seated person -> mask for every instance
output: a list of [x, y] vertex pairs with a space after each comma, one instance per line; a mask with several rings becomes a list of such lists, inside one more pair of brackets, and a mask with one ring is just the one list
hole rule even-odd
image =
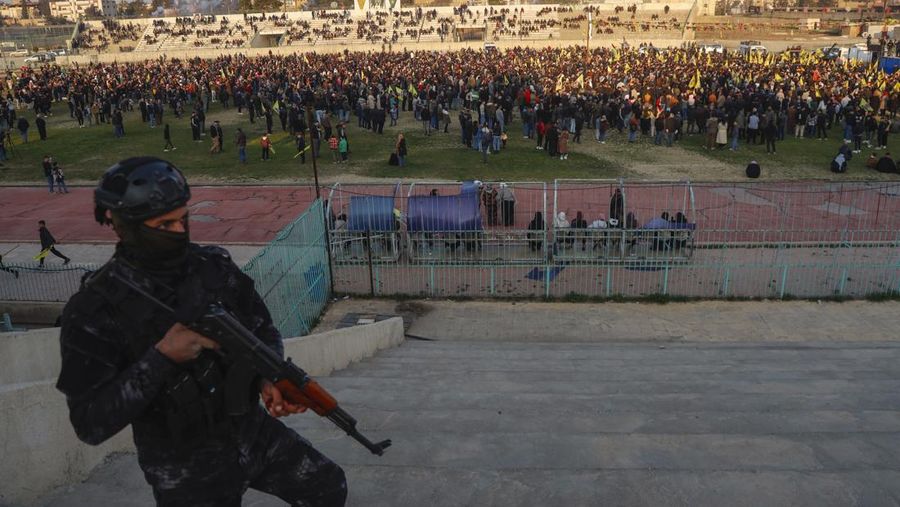
[[569, 233], [561, 230], [570, 228], [570, 223], [565, 212], [561, 211], [554, 220], [554, 233], [557, 239], [557, 243], [564, 246], [572, 243], [571, 238]]
[[845, 161], [848, 161], [852, 159], [853, 152], [851, 147], [850, 140], [844, 140], [844, 144], [839, 148], [839, 154], [844, 156]]
[[[583, 213], [580, 211], [576, 211], [576, 218], [571, 221], [570, 226], [571, 229], [587, 229], [587, 223], [583, 216]], [[576, 236], [580, 237], [582, 245], [581, 250], [585, 251], [587, 238], [585, 232], [578, 232], [574, 231], [570, 234], [573, 234], [573, 242], [576, 238]]]
[[542, 232], [544, 229], [544, 225], [542, 212], [536, 212], [532, 220], [528, 226], [528, 240], [530, 251], [540, 251], [542, 247]]
[[748, 178], [752, 178], [754, 179], [759, 177], [761, 173], [761, 169], [757, 161], [753, 160], [746, 166], [745, 173]]
[[885, 173], [898, 173], [898, 168], [896, 162], [892, 158], [889, 152], [886, 152], [878, 161], [875, 168], [878, 172]]
[[831, 171], [837, 173], [842, 173], [846, 172], [847, 168], [847, 159], [843, 153], [839, 153], [833, 160], [831, 163]]
[[673, 233], [672, 246], [676, 249], [680, 249], [685, 247], [690, 236], [690, 234], [686, 226], [688, 223], [686, 216], [681, 212], [677, 212], [673, 220], [673, 222], [679, 230]]
[[866, 161], [866, 167], [870, 169], [876, 169], [879, 160], [875, 153], [874, 152], [870, 154], [870, 155]]

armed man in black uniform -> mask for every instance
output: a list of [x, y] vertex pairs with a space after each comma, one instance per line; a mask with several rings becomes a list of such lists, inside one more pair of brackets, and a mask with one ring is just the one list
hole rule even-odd
[[[86, 278], [64, 309], [61, 337], [62, 367], [56, 387], [66, 395], [72, 425], [80, 440], [92, 445], [100, 444], [131, 424], [140, 466], [159, 506], [239, 506], [248, 487], [272, 494], [295, 506], [344, 506], [347, 492], [344, 471], [275, 418], [303, 411], [307, 407], [288, 403], [271, 381], [255, 378], [233, 381], [227, 359], [217, 351], [219, 344], [185, 327], [205, 305], [219, 302], [262, 342], [283, 357], [283, 341], [251, 279], [240, 271], [224, 249], [189, 243], [188, 220], [189, 187], [180, 171], [168, 162], [150, 156], [124, 160], [107, 170], [95, 192], [95, 218], [103, 225], [111, 224], [120, 240], [111, 261]], [[176, 316], [167, 314], [127, 288], [113, 275], [120, 268], [138, 274], [155, 297], [176, 309]], [[236, 394], [244, 409], [236, 413], [231, 402]], [[269, 414], [259, 403], [261, 394]]]

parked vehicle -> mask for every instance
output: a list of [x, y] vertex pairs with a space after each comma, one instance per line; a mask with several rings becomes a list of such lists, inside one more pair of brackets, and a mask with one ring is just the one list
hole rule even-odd
[[709, 43], [700, 45], [700, 50], [704, 53], [724, 53], [724, 46], [719, 43]]
[[52, 53], [37, 53], [24, 59], [26, 63], [39, 63], [50, 62], [55, 61], [56, 56]]
[[768, 51], [766, 47], [762, 45], [760, 41], [754, 41], [741, 41], [738, 50], [741, 55], [746, 56], [752, 53], [757, 53], [766, 54]]

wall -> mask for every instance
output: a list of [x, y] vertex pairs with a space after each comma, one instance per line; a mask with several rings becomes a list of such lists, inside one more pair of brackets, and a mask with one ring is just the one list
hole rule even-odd
[[55, 382], [59, 369], [59, 329], [55, 328], [22, 333], [0, 334], [0, 447], [5, 451], [0, 463], [0, 504], [25, 504], [51, 489], [66, 483], [81, 480], [110, 453], [128, 450], [132, 447], [130, 428], [100, 446], [92, 447], [82, 443], [77, 439], [70, 425], [64, 396], [55, 389]]
[[[82, 480], [111, 453], [133, 451], [130, 427], [99, 447], [90, 447], [77, 439], [70, 425], [64, 397], [54, 387], [60, 366], [59, 349], [59, 328], [54, 328], [21, 333], [0, 334], [0, 447], [5, 451], [0, 463], [0, 505], [25, 505], [34, 502], [39, 496], [65, 484]], [[403, 321], [399, 317], [368, 325], [352, 327], [304, 337], [285, 340], [286, 355], [291, 356], [312, 375], [321, 376], [373, 355], [379, 350], [399, 345], [404, 339]]]

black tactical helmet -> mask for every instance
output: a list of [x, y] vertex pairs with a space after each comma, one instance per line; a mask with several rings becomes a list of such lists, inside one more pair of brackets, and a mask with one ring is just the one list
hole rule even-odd
[[98, 187], [95, 191], [95, 217], [100, 224], [110, 223], [106, 216], [107, 209], [127, 222], [141, 222], [149, 218], [161, 215], [186, 205], [191, 196], [189, 187], [181, 171], [169, 162], [155, 157], [134, 157], [122, 161], [109, 168], [102, 177]]

